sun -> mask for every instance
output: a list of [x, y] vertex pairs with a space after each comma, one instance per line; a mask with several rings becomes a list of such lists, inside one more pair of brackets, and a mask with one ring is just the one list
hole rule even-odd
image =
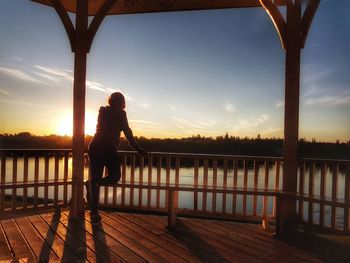
[[[62, 114], [58, 119], [56, 129], [56, 134], [60, 135], [65, 136], [65, 135], [72, 136], [73, 132], [73, 115], [72, 111], [67, 111], [62, 113]], [[97, 121], [97, 113], [93, 111], [89, 110], [88, 109], [85, 113], [85, 135], [93, 135], [95, 132]]]

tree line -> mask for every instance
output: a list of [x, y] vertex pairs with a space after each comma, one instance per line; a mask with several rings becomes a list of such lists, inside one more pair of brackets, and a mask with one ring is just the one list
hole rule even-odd
[[[202, 136], [198, 135], [180, 139], [170, 138], [165, 139], [155, 138], [136, 137], [136, 140], [147, 150], [153, 152], [197, 153], [206, 154], [248, 155], [253, 156], [274, 156], [278, 157], [283, 155], [283, 139], [279, 138], [261, 138], [259, 135], [255, 138], [229, 136], [227, 134], [224, 136], [219, 136], [215, 138]], [[55, 135], [37, 136], [26, 132], [15, 134], [0, 134], [0, 149], [72, 149], [72, 137]], [[333, 143], [327, 142], [319, 142], [314, 139], [310, 141], [303, 139], [299, 139], [298, 151], [300, 157], [313, 158], [350, 159], [350, 141]], [[122, 137], [119, 150], [131, 150], [125, 138]], [[93, 136], [86, 136], [85, 141], [85, 146], [87, 150], [87, 147]]]

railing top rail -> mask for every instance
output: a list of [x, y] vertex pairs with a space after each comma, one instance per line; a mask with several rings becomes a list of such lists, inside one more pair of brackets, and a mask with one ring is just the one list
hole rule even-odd
[[341, 164], [350, 165], [350, 159], [327, 159], [309, 158], [299, 158], [299, 164], [300, 162], [317, 163], [323, 163], [336, 164], [334, 163]]
[[[212, 159], [235, 160], [250, 160], [273, 161], [283, 161], [283, 157], [260, 156], [238, 155], [213, 154], [184, 153], [164, 152], [150, 152], [144, 156], [152, 156], [171, 157], [176, 158], [176, 157], [196, 159]], [[0, 149], [0, 152], [11, 153], [72, 153], [72, 149]], [[299, 163], [303, 162], [316, 163], [342, 164], [346, 165], [350, 165], [350, 159], [332, 159], [310, 158], [299, 158]], [[134, 155], [138, 153], [134, 151], [119, 151], [119, 153], [127, 155]]]
[[[196, 159], [205, 159], [203, 158], [212, 159], [226, 159], [251, 160], [274, 161], [282, 160], [282, 157], [255, 156], [235, 155], [213, 154], [184, 153], [162, 152], [150, 152], [144, 156], [148, 156], [174, 157], [174, 158], [178, 157]], [[0, 152], [15, 153], [71, 153], [73, 149], [0, 149]], [[133, 155], [138, 153], [133, 151], [119, 151], [119, 153], [127, 155]]]
[[60, 153], [71, 153], [72, 151], [72, 149], [0, 149], [0, 152], [4, 152], [13, 153], [11, 152], [20, 153], [47, 153], [45, 152], [53, 153], [57, 152]]

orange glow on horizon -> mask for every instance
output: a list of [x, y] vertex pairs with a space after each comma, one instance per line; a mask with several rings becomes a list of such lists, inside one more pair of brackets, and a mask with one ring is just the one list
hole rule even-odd
[[[55, 130], [55, 134], [59, 135], [65, 136], [64, 135], [72, 136], [73, 132], [73, 114], [71, 111], [67, 111], [57, 120], [57, 124]], [[95, 132], [97, 121], [97, 113], [93, 112], [94, 111], [87, 110], [85, 114], [85, 135], [93, 135]]]

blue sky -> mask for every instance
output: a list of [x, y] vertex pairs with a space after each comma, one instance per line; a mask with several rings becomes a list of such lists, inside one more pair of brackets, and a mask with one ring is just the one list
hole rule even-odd
[[[122, 91], [127, 97], [127, 111], [130, 125], [136, 135], [150, 137], [186, 137], [198, 134], [215, 137], [227, 133], [232, 136], [255, 137], [258, 133], [263, 137], [283, 137], [284, 99], [284, 53], [274, 27], [265, 11], [261, 8], [128, 15], [107, 17], [98, 31], [88, 58], [86, 107], [87, 133], [93, 133], [99, 107], [106, 104], [106, 98], [112, 91]], [[53, 8], [34, 3], [28, 0], [0, 0], [0, 133], [12, 133], [27, 131], [36, 134], [68, 133], [71, 128], [73, 54], [70, 50], [69, 42], [61, 22]], [[350, 0], [321, 0], [321, 4], [312, 24], [305, 47], [302, 51], [300, 113], [300, 137], [313, 138], [321, 141], [350, 140], [350, 124], [349, 120], [350, 106]]]

